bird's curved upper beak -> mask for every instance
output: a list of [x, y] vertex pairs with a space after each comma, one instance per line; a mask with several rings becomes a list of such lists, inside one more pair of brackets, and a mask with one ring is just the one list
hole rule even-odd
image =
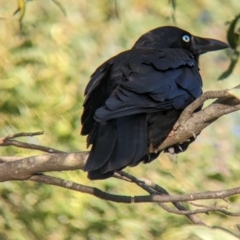
[[192, 39], [192, 50], [194, 54], [202, 54], [210, 51], [214, 51], [224, 49], [229, 47], [229, 45], [221, 41], [213, 39], [207, 38], [203, 38], [195, 36], [193, 36]]

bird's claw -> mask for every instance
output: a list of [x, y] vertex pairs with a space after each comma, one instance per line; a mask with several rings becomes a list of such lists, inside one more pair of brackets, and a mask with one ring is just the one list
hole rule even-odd
[[170, 158], [173, 162], [177, 164], [177, 153], [176, 155], [174, 147], [169, 147], [167, 150], [167, 151], [170, 155], [171, 157]]
[[197, 137], [196, 133], [195, 132], [191, 132], [192, 135], [195, 140]]

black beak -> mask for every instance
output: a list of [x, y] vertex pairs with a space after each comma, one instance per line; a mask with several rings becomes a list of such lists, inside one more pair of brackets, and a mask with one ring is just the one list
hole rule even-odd
[[192, 39], [192, 50], [194, 54], [202, 54], [210, 51], [214, 51], [224, 49], [229, 47], [229, 45], [221, 41], [213, 39], [203, 38], [195, 36], [193, 36]]

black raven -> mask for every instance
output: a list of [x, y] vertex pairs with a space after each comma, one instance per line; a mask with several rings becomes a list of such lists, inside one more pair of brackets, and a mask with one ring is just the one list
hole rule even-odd
[[[154, 29], [141, 36], [132, 48], [111, 58], [104, 63], [93, 73], [85, 91], [85, 100], [83, 104], [84, 110], [81, 118], [82, 126], [81, 135], [87, 135], [87, 146], [92, 145], [90, 153], [84, 170], [88, 172], [88, 179], [104, 179], [112, 176], [115, 171], [119, 171], [127, 166], [134, 166], [142, 161], [146, 163], [151, 161], [157, 157], [160, 153], [148, 153], [149, 146], [157, 147], [169, 134], [183, 109], [202, 94], [202, 82], [198, 66], [199, 55], [206, 52], [228, 48], [227, 44], [217, 40], [197, 37], [184, 30], [170, 26], [165, 26]], [[176, 153], [187, 149], [189, 142], [171, 147]]]

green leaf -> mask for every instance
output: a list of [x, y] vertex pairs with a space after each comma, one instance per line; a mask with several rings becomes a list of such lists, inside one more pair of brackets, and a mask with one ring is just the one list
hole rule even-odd
[[239, 45], [240, 38], [239, 37], [239, 33], [236, 33], [235, 29], [239, 19], [240, 19], [240, 14], [235, 17], [235, 18], [230, 24], [229, 28], [227, 32], [227, 38], [228, 42], [231, 47], [231, 48], [236, 49]]
[[233, 71], [238, 61], [239, 57], [239, 52], [237, 51], [235, 51], [232, 56], [231, 59], [230, 65], [229, 65], [228, 69], [219, 76], [218, 80], [223, 80], [229, 76]]
[[239, 58], [239, 54], [240, 38], [240, 34], [239, 30], [240, 29], [236, 30], [236, 26], [240, 18], [240, 14], [236, 16], [232, 22], [231, 22], [227, 32], [227, 39], [230, 46], [234, 51], [233, 55], [232, 55], [230, 64], [227, 70], [221, 74], [218, 80], [222, 80], [228, 77], [233, 71], [237, 63]]

